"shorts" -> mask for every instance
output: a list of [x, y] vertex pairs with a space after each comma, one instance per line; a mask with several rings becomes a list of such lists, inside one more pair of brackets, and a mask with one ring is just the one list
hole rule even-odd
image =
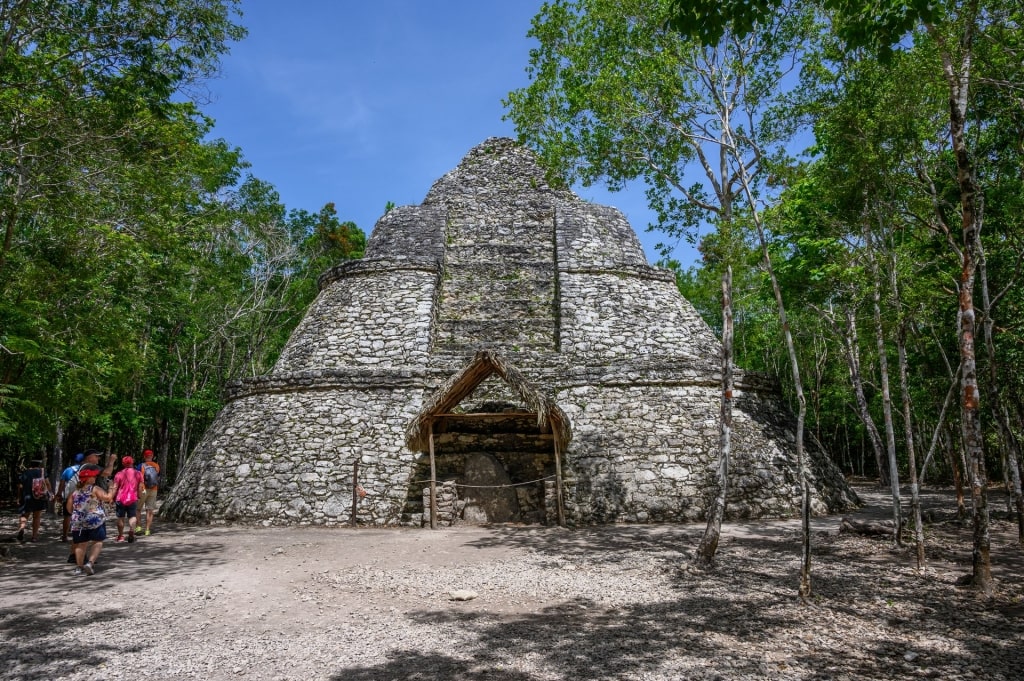
[[106, 528], [105, 524], [96, 528], [76, 530], [72, 532], [72, 543], [77, 544], [89, 542], [103, 542], [106, 538]]
[[126, 517], [131, 518], [135, 518], [137, 514], [137, 508], [138, 502], [136, 501], [129, 504], [124, 504], [120, 502], [115, 502], [115, 514], [117, 518], [121, 518]]
[[151, 511], [155, 511], [157, 507], [156, 503], [158, 490], [156, 487], [151, 489], [146, 489], [144, 495], [139, 497], [139, 508]]
[[40, 512], [46, 510], [48, 503], [48, 499], [37, 499], [31, 496], [24, 498], [22, 504], [19, 508], [19, 514], [24, 516], [36, 512]]

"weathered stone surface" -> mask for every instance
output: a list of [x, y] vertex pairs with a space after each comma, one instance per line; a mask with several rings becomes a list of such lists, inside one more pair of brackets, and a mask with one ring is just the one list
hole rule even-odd
[[[357, 521], [377, 525], [429, 523], [429, 458], [405, 448], [404, 432], [427, 398], [481, 348], [495, 349], [554, 400], [569, 417], [574, 438], [561, 456], [565, 516], [574, 523], [699, 520], [708, 506], [716, 456], [719, 394], [718, 339], [677, 290], [671, 273], [648, 266], [637, 237], [619, 210], [584, 202], [567, 190], [549, 188], [531, 153], [506, 139], [489, 139], [469, 152], [461, 164], [434, 184], [422, 205], [392, 209], [375, 226], [364, 259], [340, 264], [320, 277], [321, 290], [270, 374], [229, 386], [226, 405], [193, 454], [162, 509], [168, 517], [192, 520], [231, 520], [279, 524], [346, 524], [352, 518], [352, 465], [358, 461], [361, 485]], [[459, 404], [460, 411], [481, 417], [437, 423], [435, 460], [443, 525], [460, 521], [468, 504], [466, 460], [484, 453], [516, 487], [503, 493], [503, 510], [484, 510], [480, 518], [553, 523], [557, 515], [553, 442], [503, 381], [492, 376]], [[776, 387], [766, 378], [737, 371], [729, 515], [733, 517], [793, 516], [800, 504], [800, 476], [793, 448], [793, 420], [782, 408]], [[824, 453], [809, 447], [808, 464], [815, 513], [846, 509], [856, 498]]]

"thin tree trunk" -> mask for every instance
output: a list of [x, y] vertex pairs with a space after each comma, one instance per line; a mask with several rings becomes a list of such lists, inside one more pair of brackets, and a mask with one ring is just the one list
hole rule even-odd
[[951, 466], [956, 494], [957, 506], [957, 516], [959, 520], [965, 519], [967, 515], [966, 506], [966, 496], [963, 483], [964, 479], [964, 470], [966, 458], [964, 454], [962, 442], [958, 439], [955, 443], [958, 456], [954, 455], [953, 446], [954, 444], [952, 435], [948, 435], [950, 442], [947, 450], [950, 467]]
[[908, 455], [908, 465], [910, 478], [912, 511], [914, 524], [915, 545], [918, 571], [923, 567], [925, 560], [925, 541], [923, 529], [920, 496], [918, 484], [917, 470], [912, 421], [912, 415], [906, 352], [906, 320], [902, 320], [898, 338], [898, 359], [903, 411], [905, 436]]
[[182, 471], [188, 459], [188, 445], [190, 434], [189, 430], [190, 422], [190, 409], [187, 402], [183, 410], [177, 457], [176, 473]]
[[885, 340], [881, 316], [881, 285], [877, 261], [875, 256], [872, 236], [865, 220], [863, 227], [865, 246], [872, 275], [873, 301], [873, 310], [882, 395], [883, 419], [886, 437], [894, 526], [894, 541], [897, 546], [902, 546], [902, 517], [898, 470], [892, 409], [892, 405]]
[[712, 563], [717, 550], [726, 506], [732, 420], [733, 386], [732, 356], [733, 346], [732, 274], [731, 267], [727, 265], [722, 276], [722, 301], [723, 323], [722, 346], [722, 392], [721, 396], [719, 458], [716, 476], [717, 494], [708, 513], [707, 526], [696, 553], [695, 562], [699, 567], [706, 567]]
[[788, 353], [798, 408], [795, 438], [798, 472], [800, 477], [802, 493], [801, 498], [802, 535], [801, 548], [801, 572], [798, 592], [802, 602], [808, 604], [811, 594], [810, 494], [809, 482], [804, 459], [803, 432], [806, 413], [806, 400], [804, 395], [797, 356], [782, 294], [772, 265], [763, 223], [755, 213], [754, 220], [756, 226], [764, 264], [769, 275], [777, 305], [782, 329]]
[[846, 325], [846, 332], [843, 337], [849, 373], [858, 409], [858, 414], [865, 428], [874, 453], [880, 482], [883, 486], [889, 484], [889, 475], [883, 459], [883, 446], [879, 432], [870, 411], [864, 389], [859, 356], [859, 346], [855, 313], [848, 307], [845, 311]]
[[975, 346], [976, 320], [973, 293], [975, 273], [979, 257], [982, 217], [979, 203], [981, 191], [977, 181], [966, 137], [967, 109], [972, 64], [974, 31], [979, 11], [979, 2], [973, 0], [965, 4], [962, 12], [964, 32], [956, 44], [960, 56], [958, 64], [954, 64], [953, 55], [942, 33], [931, 26], [926, 27], [939, 46], [946, 80], [949, 88], [950, 140], [957, 168], [962, 230], [961, 271], [959, 298], [960, 325], [959, 342], [962, 365], [962, 415], [965, 449], [968, 462], [967, 472], [971, 489], [974, 531], [972, 557], [972, 582], [975, 588], [987, 596], [994, 592], [994, 583], [991, 572], [989, 517], [986, 488], [987, 484], [984, 455], [984, 435], [981, 423], [981, 408], [977, 374]]
[[[60, 502], [56, 497], [56, 493], [58, 489], [60, 476], [64, 466], [64, 447], [65, 433], [62, 420], [58, 417], [55, 424], [55, 439], [52, 457], [50, 463], [50, 470], [49, 477], [54, 496], [55, 503]], [[57, 508], [53, 505], [52, 509], [55, 513]]]
[[1021, 446], [1012, 429], [1007, 412], [1000, 397], [999, 373], [997, 367], [993, 328], [994, 323], [993, 307], [1001, 295], [997, 297], [995, 301], [991, 299], [988, 283], [986, 258], [979, 238], [978, 252], [979, 256], [978, 267], [983, 308], [983, 327], [989, 375], [988, 390], [993, 412], [1002, 437], [1004, 462], [1003, 469], [1004, 481], [1008, 495], [1008, 505], [1016, 512], [1018, 524], [1018, 543], [1024, 546], [1024, 501], [1019, 464], [1021, 453]]
[[956, 373], [953, 378], [939, 414], [928, 451], [920, 470], [920, 484], [924, 484], [927, 468], [933, 456], [936, 446], [945, 423], [945, 419], [948, 408], [956, 391], [959, 380], [959, 366]]

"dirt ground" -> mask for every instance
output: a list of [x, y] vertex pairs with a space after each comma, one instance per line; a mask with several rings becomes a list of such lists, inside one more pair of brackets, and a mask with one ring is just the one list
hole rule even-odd
[[[460, 527], [437, 530], [290, 528], [170, 525], [157, 521], [154, 534], [131, 545], [108, 541], [93, 577], [73, 577], [55, 518], [45, 518], [42, 541], [0, 547], [0, 679], [326, 679], [491, 679], [522, 681], [548, 679], [823, 679], [938, 678], [1019, 679], [1024, 677], [1024, 558], [1000, 492], [991, 491], [993, 570], [1000, 588], [995, 599], [983, 599], [955, 582], [970, 571], [971, 527], [956, 521], [950, 491], [935, 489], [925, 495], [936, 521], [928, 526], [929, 564], [918, 573], [910, 550], [894, 548], [889, 540], [838, 534], [839, 516], [814, 519], [813, 603], [798, 603], [799, 525], [794, 520], [727, 523], [716, 569], [704, 573], [683, 570], [702, 533], [703, 525], [633, 525], [570, 530], [534, 526]], [[876, 488], [857, 488], [867, 504], [853, 516], [887, 518], [888, 497]], [[3, 525], [17, 529], [16, 518], [5, 514]]]

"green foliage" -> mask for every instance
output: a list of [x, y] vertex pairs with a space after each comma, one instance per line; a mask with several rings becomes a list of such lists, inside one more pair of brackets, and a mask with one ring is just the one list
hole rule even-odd
[[[810, 427], [849, 469], [874, 468], [853, 400], [844, 344], [847, 313], [859, 335], [857, 350], [870, 411], [882, 422], [872, 297], [879, 290], [883, 349], [891, 367], [896, 367], [895, 341], [905, 332], [917, 437], [928, 440], [958, 361], [956, 321], [963, 166], [950, 148], [950, 76], [969, 55], [967, 145], [983, 199], [985, 264], [992, 298], [996, 365], [990, 373], [981, 354], [979, 376], [997, 376], [1006, 403], [1022, 409], [1021, 275], [1024, 267], [1022, 155], [1024, 134], [1019, 95], [1024, 86], [1024, 15], [1018, 2], [948, 3], [829, 0], [804, 4], [779, 0], [667, 1], [558, 0], [545, 5], [530, 30], [538, 45], [530, 54], [528, 87], [510, 93], [505, 105], [523, 140], [538, 149], [554, 175], [566, 184], [605, 182], [612, 190], [632, 181], [643, 182], [659, 228], [672, 240], [695, 239], [695, 225], [715, 227], [699, 246], [703, 262], [687, 271], [674, 267], [680, 288], [715, 329], [720, 329], [719, 278], [725, 263], [733, 263], [737, 363], [788, 379], [771, 289], [746, 235], [756, 210], [762, 215], [808, 389]], [[810, 132], [815, 139], [803, 162], [794, 162], [789, 145], [795, 134]], [[744, 202], [736, 177], [749, 170], [753, 202]], [[719, 151], [743, 162], [718, 171]], [[716, 93], [733, 93], [739, 105], [730, 109]]]
[[6, 29], [0, 71], [6, 87], [0, 92], [0, 169], [0, 233], [0, 468], [11, 468], [24, 452], [52, 446], [58, 426], [64, 431], [69, 455], [89, 445], [135, 452], [144, 445], [168, 453], [171, 473], [219, 408], [225, 382], [268, 370], [316, 290], [316, 275], [341, 259], [361, 256], [366, 237], [351, 223], [341, 223], [331, 203], [315, 214], [285, 210], [272, 186], [245, 175], [243, 155], [223, 141], [206, 139], [212, 125], [186, 96], [201, 78], [216, 71], [218, 57], [245, 31], [233, 21], [237, 3], [229, 0], [156, 0], [125, 3], [51, 1], [4, 3], [0, 11]]
[[[822, 0], [820, 5], [832, 18], [834, 31], [848, 50], [863, 48], [886, 58], [892, 54], [892, 46], [900, 41], [921, 22], [934, 21], [939, 10], [938, 3], [928, 0]], [[754, 31], [757, 26], [767, 23], [778, 13], [788, 11], [790, 3], [785, 0], [672, 0], [672, 8], [667, 24], [684, 34], [698, 39], [705, 45], [715, 45], [726, 35], [745, 36]]]

